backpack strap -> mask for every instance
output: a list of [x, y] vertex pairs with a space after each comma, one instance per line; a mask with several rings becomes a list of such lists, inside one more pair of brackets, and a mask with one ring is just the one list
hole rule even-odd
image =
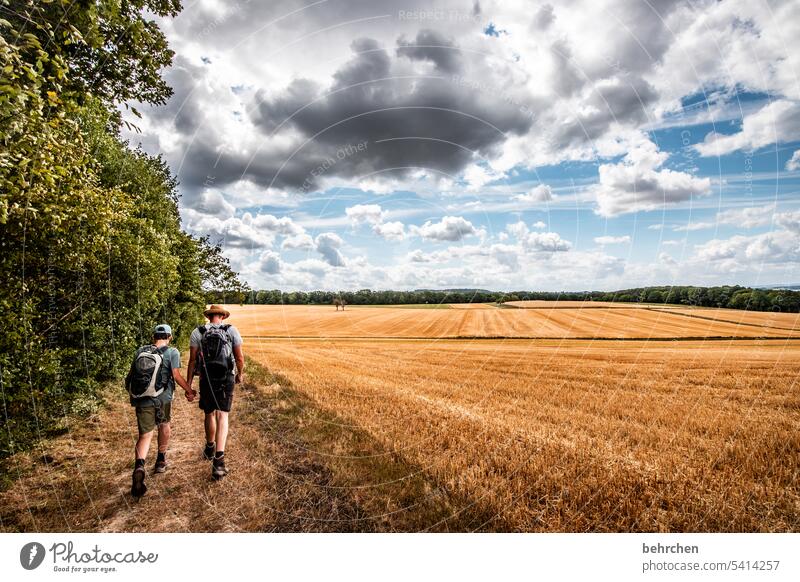
[[198, 326], [198, 328], [197, 328], [201, 336], [202, 336], [206, 333], [207, 329], [205, 325], [201, 325], [203, 326]]
[[228, 330], [231, 326], [230, 324], [222, 324], [220, 327], [222, 330], [227, 332]]

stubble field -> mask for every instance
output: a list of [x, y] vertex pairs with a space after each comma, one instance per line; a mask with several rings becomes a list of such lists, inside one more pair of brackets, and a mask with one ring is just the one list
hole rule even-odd
[[800, 531], [800, 339], [795, 315], [675, 308], [581, 306], [554, 303], [502, 309], [488, 305], [467, 308], [387, 307], [335, 309], [327, 306], [230, 306], [231, 319], [244, 335], [248, 366], [244, 384], [237, 387], [226, 454], [231, 472], [221, 483], [211, 480], [208, 462], [202, 459], [202, 415], [196, 405], [175, 398], [167, 474], [148, 476], [149, 493], [137, 503], [128, 495], [136, 422], [120, 382], [108, 384], [106, 406], [88, 419], [75, 420], [67, 433], [7, 459], [0, 468], [8, 476], [0, 485], [0, 531], [34, 532], [47, 531], [306, 531], [572, 531]]
[[[649, 309], [591, 308], [551, 305], [541, 309], [500, 309], [490, 306], [467, 309], [351, 309], [338, 313], [331, 307], [231, 306], [231, 320], [244, 334], [250, 356], [283, 376], [320, 408], [343, 420], [344, 427], [367, 432], [390, 455], [401, 458], [462, 503], [440, 525], [466, 511], [487, 517], [474, 528], [510, 531], [796, 531], [800, 525], [798, 482], [800, 467], [800, 396], [797, 383], [800, 366], [800, 341], [785, 338], [799, 336], [795, 316], [684, 309], [675, 314]], [[394, 487], [378, 477], [359, 483], [365, 489]], [[327, 422], [311, 412], [303, 421], [310, 426]], [[323, 456], [343, 453], [320, 444], [315, 453]]]

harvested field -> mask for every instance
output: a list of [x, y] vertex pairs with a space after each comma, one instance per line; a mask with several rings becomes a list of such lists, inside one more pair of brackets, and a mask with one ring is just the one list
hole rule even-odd
[[620, 339], [742, 337], [800, 337], [800, 326], [791, 329], [732, 322], [707, 318], [694, 318], [673, 314], [672, 310], [603, 308], [583, 309], [500, 309], [489, 306], [466, 309], [409, 309], [393, 307], [378, 309], [352, 309], [342, 312], [327, 306], [230, 306], [233, 321], [237, 322], [244, 335], [252, 337], [319, 338], [331, 337], [346, 338], [601, 338]]
[[[596, 342], [454, 341], [381, 343], [338, 339], [327, 341], [267, 341], [254, 344], [257, 359], [287, 377], [320, 407], [345, 418], [353, 429], [366, 431], [390, 452], [423, 469], [427, 477], [470, 503], [469, 509], [493, 516], [476, 529], [515, 531], [796, 531], [800, 526], [800, 493], [797, 486], [800, 467], [800, 393], [796, 384], [800, 368], [800, 342]], [[379, 478], [364, 482], [366, 487], [385, 487]], [[311, 424], [325, 422], [311, 415], [305, 420]]]
[[554, 301], [540, 300], [527, 300], [525, 301], [510, 301], [503, 304], [506, 306], [523, 309], [558, 309], [567, 308], [571, 309], [580, 308], [586, 308], [591, 309], [595, 308], [626, 309], [645, 308], [654, 306], [661, 307], [665, 306], [657, 304], [613, 302], [595, 301], [581, 301], [559, 300]]
[[[5, 460], [3, 470], [13, 479], [0, 494], [0, 531], [798, 531], [800, 527], [800, 336], [792, 316], [723, 310], [620, 308], [500, 309], [490, 306], [461, 309], [355, 309], [337, 313], [331, 306], [232, 306], [230, 321], [242, 331], [249, 360], [246, 385], [237, 388], [227, 455], [232, 471], [222, 484], [211, 483], [207, 462], [201, 460], [202, 414], [179, 399], [175, 404], [169, 473], [151, 478], [149, 495], [134, 505], [128, 494], [135, 421], [120, 386], [109, 387], [107, 407], [90, 419], [76, 422], [67, 434]], [[696, 335], [728, 335], [727, 339], [692, 340]], [[541, 339], [519, 339], [533, 333]]]
[[670, 312], [688, 316], [735, 323], [761, 327], [767, 327], [792, 331], [800, 330], [800, 314], [796, 313], [764, 312], [760, 312], [725, 309], [697, 308], [685, 309], [677, 308]]

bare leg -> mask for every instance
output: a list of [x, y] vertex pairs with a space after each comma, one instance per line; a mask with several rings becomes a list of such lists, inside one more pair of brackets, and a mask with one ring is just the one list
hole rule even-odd
[[170, 423], [161, 423], [158, 428], [158, 451], [161, 453], [165, 453], [167, 450], [170, 437], [171, 433], [171, 428]]
[[215, 442], [215, 437], [217, 430], [217, 426], [215, 414], [214, 412], [205, 414], [205, 426], [206, 442], [209, 443]]
[[153, 435], [154, 430], [144, 434], [140, 434], [135, 447], [135, 451], [136, 459], [145, 459], [149, 450], [150, 445]]
[[224, 452], [225, 448], [228, 431], [228, 414], [229, 413], [217, 410], [215, 411], [216, 419], [216, 437], [215, 441], [216, 445], [216, 452]]

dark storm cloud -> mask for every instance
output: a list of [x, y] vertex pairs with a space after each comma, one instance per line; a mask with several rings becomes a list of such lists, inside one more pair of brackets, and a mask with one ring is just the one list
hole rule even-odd
[[440, 71], [446, 73], [456, 73], [461, 70], [462, 66], [461, 52], [455, 45], [453, 41], [436, 31], [428, 29], [424, 29], [419, 31], [414, 41], [410, 41], [402, 36], [398, 41], [397, 55], [414, 60], [433, 62]]
[[564, 147], [588, 143], [603, 136], [612, 124], [633, 125], [645, 122], [651, 105], [657, 101], [658, 95], [652, 86], [646, 81], [638, 77], [620, 77], [613, 82], [596, 87], [586, 102], [592, 107], [590, 112], [579, 115], [572, 121], [558, 127], [552, 134], [552, 147]]
[[[322, 160], [333, 159], [334, 163], [325, 168], [324, 176], [354, 177], [383, 172], [391, 176], [407, 175], [409, 168], [428, 168], [451, 174], [459, 173], [473, 158], [473, 151], [482, 156], [490, 155], [504, 141], [507, 133], [524, 134], [531, 126], [531, 117], [512, 103], [472, 90], [455, 81], [452, 76], [418, 76], [410, 79], [392, 74], [393, 59], [374, 39], [358, 39], [352, 43], [353, 57], [333, 74], [333, 84], [326, 90], [308, 80], [296, 80], [275, 96], [259, 94], [251, 113], [252, 121], [263, 131], [265, 138], [291, 130], [305, 137], [307, 142], [285, 159], [288, 163], [284, 169], [266, 159], [255, 159], [243, 176], [260, 183], [267, 179], [282, 187], [299, 187], [310, 179], [315, 186], [318, 181], [313, 172]], [[340, 156], [340, 150], [365, 142], [368, 146], [354, 155]], [[235, 173], [242, 164], [233, 163]], [[431, 37], [423, 32], [422, 40]]]

